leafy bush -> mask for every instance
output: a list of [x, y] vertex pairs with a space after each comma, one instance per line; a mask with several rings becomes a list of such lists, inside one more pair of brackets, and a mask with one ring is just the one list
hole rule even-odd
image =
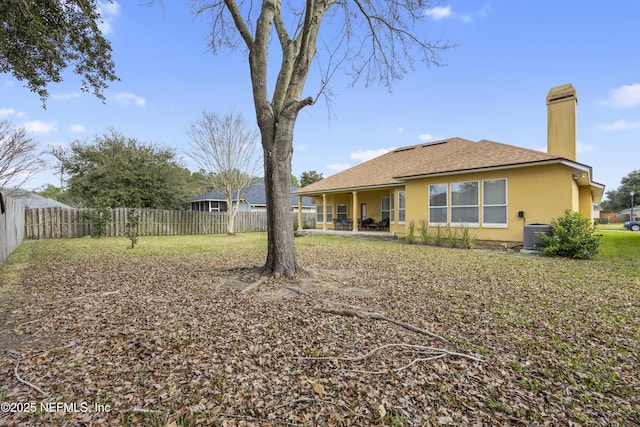
[[127, 220], [125, 226], [125, 235], [130, 239], [131, 243], [131, 249], [133, 249], [138, 241], [139, 231], [139, 222], [140, 218], [138, 212], [134, 209], [129, 209], [127, 213]]
[[573, 212], [566, 210], [564, 215], [551, 221], [551, 228], [550, 233], [541, 233], [541, 241], [545, 254], [570, 257], [580, 259], [589, 259], [598, 253], [601, 242], [600, 236], [594, 235], [595, 227], [588, 218], [586, 218], [577, 212]]
[[83, 219], [86, 219], [91, 221], [93, 228], [93, 235], [99, 238], [105, 235], [106, 231], [106, 225], [111, 219], [111, 210], [106, 202], [98, 200], [94, 201], [95, 208], [85, 210], [82, 215]]

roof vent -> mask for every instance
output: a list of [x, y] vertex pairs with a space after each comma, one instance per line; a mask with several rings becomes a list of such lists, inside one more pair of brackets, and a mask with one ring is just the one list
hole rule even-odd
[[449, 141], [445, 140], [440, 140], [442, 141], [435, 141], [427, 143], [422, 145], [422, 147], [428, 147], [438, 145], [445, 144]]
[[393, 151], [394, 153], [401, 152], [405, 151], [412, 150], [416, 147], [414, 146], [411, 146], [407, 147], [402, 147], [397, 149]]

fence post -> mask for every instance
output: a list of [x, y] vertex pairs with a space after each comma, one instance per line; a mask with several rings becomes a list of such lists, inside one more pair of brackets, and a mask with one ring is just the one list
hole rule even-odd
[[25, 222], [26, 218], [25, 213], [25, 207], [22, 201], [9, 197], [7, 193], [0, 192], [0, 263], [4, 261], [22, 242], [24, 238], [26, 229]]

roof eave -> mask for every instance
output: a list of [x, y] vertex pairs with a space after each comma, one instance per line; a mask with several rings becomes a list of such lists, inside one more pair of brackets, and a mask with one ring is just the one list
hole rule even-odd
[[588, 166], [562, 158], [557, 158], [555, 159], [551, 159], [528, 162], [517, 163], [492, 166], [466, 169], [462, 169], [447, 171], [433, 173], [399, 176], [394, 177], [394, 179], [404, 181], [412, 179], [417, 179], [431, 177], [454, 175], [465, 173], [471, 173], [510, 169], [548, 165], [555, 164], [563, 164], [589, 173], [592, 169]]
[[396, 187], [403, 184], [403, 183], [399, 181], [395, 183], [382, 184], [363, 186], [358, 186], [335, 188], [323, 190], [316, 190], [301, 192], [297, 191], [293, 193], [297, 196], [308, 196], [318, 194], [341, 193], [351, 191], [373, 190], [378, 189], [389, 188]]

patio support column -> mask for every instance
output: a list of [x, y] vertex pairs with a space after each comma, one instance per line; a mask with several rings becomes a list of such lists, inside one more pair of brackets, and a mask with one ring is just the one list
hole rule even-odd
[[302, 220], [303, 222], [302, 207], [302, 196], [298, 196], [298, 225], [297, 230], [299, 231], [303, 229], [303, 225]]
[[322, 201], [323, 221], [323, 225], [322, 229], [325, 230], [327, 230], [327, 219], [326, 200], [326, 194], [324, 194], [322, 195], [323, 199]]
[[352, 192], [353, 198], [352, 216], [353, 218], [353, 232], [357, 232], [358, 230], [358, 217], [357, 219], [358, 211], [358, 194], [357, 190]]

